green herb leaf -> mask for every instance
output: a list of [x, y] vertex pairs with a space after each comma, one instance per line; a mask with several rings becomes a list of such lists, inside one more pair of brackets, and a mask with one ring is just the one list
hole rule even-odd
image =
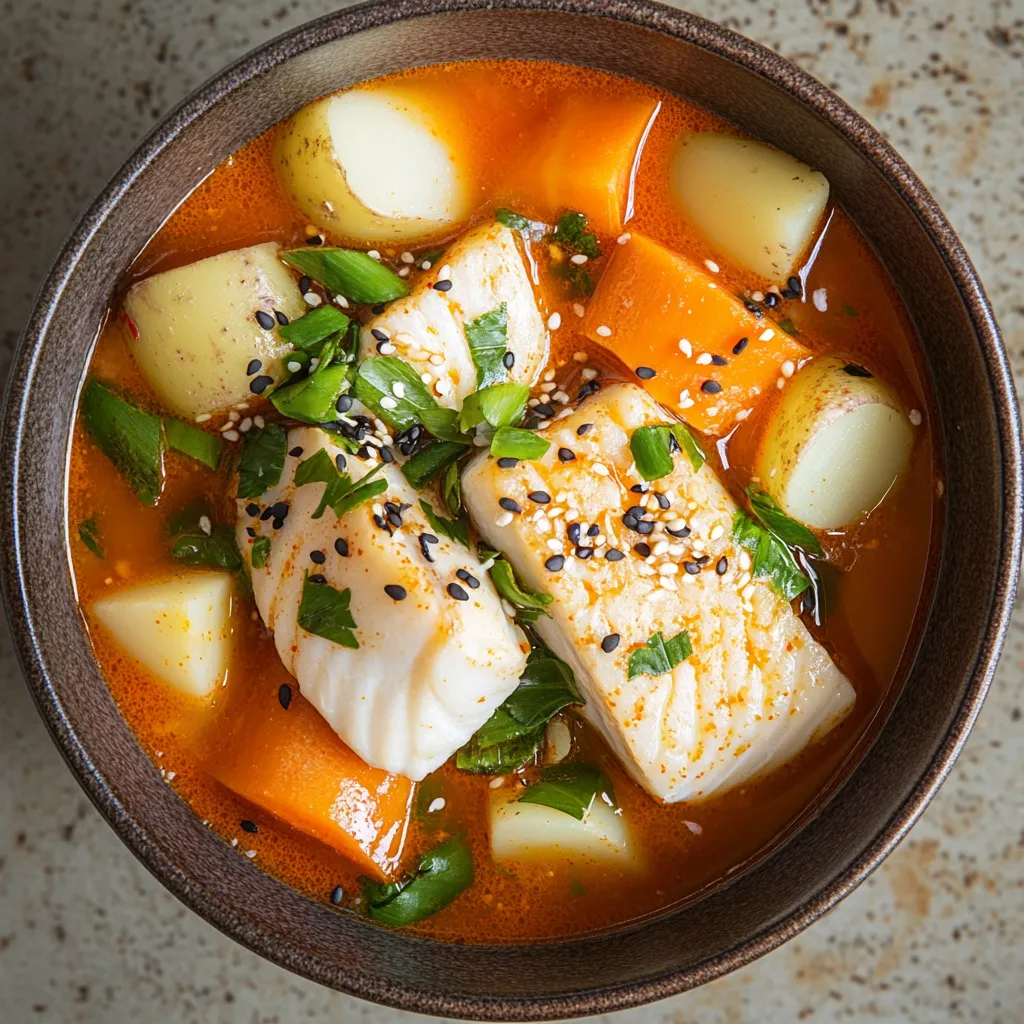
[[465, 325], [464, 330], [472, 358], [477, 371], [478, 388], [482, 388], [506, 380], [508, 373], [503, 361], [507, 348], [507, 331], [508, 319], [506, 303], [502, 303], [499, 307], [483, 314]]
[[95, 518], [91, 518], [80, 523], [78, 531], [79, 537], [83, 544], [97, 557], [102, 560], [105, 556], [98, 524]]
[[456, 757], [456, 765], [461, 770], [474, 773], [493, 774], [507, 774], [515, 771], [534, 758], [549, 719], [566, 707], [583, 704], [571, 668], [543, 647], [532, 650], [518, 687], [477, 732], [468, 744], [459, 750]]
[[598, 259], [602, 256], [596, 236], [587, 231], [588, 219], [584, 214], [573, 211], [568, 211], [559, 218], [554, 231], [550, 237], [554, 241], [576, 252], [581, 253], [591, 259]]
[[630, 445], [635, 464], [640, 475], [647, 481], [658, 479], [671, 473], [674, 467], [672, 456], [673, 440], [687, 457], [695, 471], [699, 470], [706, 460], [705, 454], [685, 425], [680, 423], [638, 427], [631, 436]]
[[688, 632], [684, 630], [668, 641], [664, 640], [660, 631], [653, 634], [645, 647], [634, 649], [630, 655], [628, 665], [628, 678], [631, 679], [642, 674], [658, 676], [666, 674], [692, 654], [692, 648]]
[[786, 333], [791, 336], [797, 336], [801, 333], [795, 326], [791, 318], [787, 317], [777, 321], [777, 326]]
[[304, 486], [311, 483], [324, 482], [326, 486], [318, 506], [312, 515], [312, 519], [320, 519], [329, 506], [339, 518], [386, 490], [388, 485], [386, 478], [377, 476], [385, 464], [380, 463], [355, 483], [349, 474], [339, 472], [334, 461], [324, 449], [319, 449], [314, 455], [300, 462], [295, 471], [295, 486]]
[[456, 836], [423, 855], [418, 862], [415, 872], [396, 883], [365, 882], [363, 891], [372, 918], [380, 923], [393, 927], [402, 927], [422, 920], [440, 911], [473, 884], [474, 874], [472, 856], [469, 846], [462, 837]]
[[792, 553], [782, 540], [738, 509], [734, 514], [733, 525], [733, 539], [753, 554], [751, 573], [755, 577], [768, 579], [775, 590], [787, 600], [793, 600], [807, 589], [811, 582], [797, 564]]
[[340, 475], [335, 463], [325, 449], [321, 448], [313, 455], [300, 461], [296, 467], [294, 475], [294, 483], [298, 487], [317, 482], [331, 483], [338, 479]]
[[468, 547], [470, 546], [469, 527], [468, 519], [464, 515], [454, 519], [447, 519], [438, 515], [427, 501], [421, 499], [419, 503], [433, 531], [449, 538]]
[[563, 812], [581, 821], [585, 818], [599, 793], [604, 792], [614, 800], [610, 785], [599, 770], [591, 766], [575, 762], [553, 766], [543, 769], [540, 781], [527, 787], [518, 802], [543, 805]]
[[365, 476], [353, 487], [331, 501], [330, 506], [339, 519], [363, 504], [386, 491], [388, 487], [388, 481], [383, 477], [369, 478], [384, 464], [380, 464], [373, 471]]
[[160, 419], [121, 399], [107, 386], [94, 379], [88, 382], [83, 391], [80, 406], [83, 424], [104, 455], [114, 464], [139, 499], [148, 505], [155, 505], [163, 487], [163, 443]]
[[495, 431], [490, 450], [493, 457], [511, 457], [523, 460], [536, 460], [544, 457], [550, 446], [550, 442], [532, 431], [514, 427], [502, 427]]
[[403, 473], [410, 484], [417, 489], [421, 489], [443, 471], [456, 465], [459, 458], [468, 451], [469, 446], [460, 442], [434, 441], [419, 449], [402, 467]]
[[349, 366], [336, 364], [332, 365], [326, 360], [322, 360], [311, 376], [276, 389], [270, 396], [271, 402], [283, 416], [315, 425], [336, 421], [336, 400], [349, 389], [351, 375]]
[[219, 524], [212, 527], [210, 535], [197, 527], [176, 537], [171, 548], [171, 555], [177, 561], [190, 566], [201, 566], [224, 569], [230, 572], [237, 572], [242, 569], [243, 563], [236, 546], [233, 530], [225, 525]]
[[706, 454], [684, 423], [672, 423], [667, 427], [681, 450], [686, 456], [695, 472], [701, 468], [706, 460]]
[[531, 223], [529, 219], [507, 208], [498, 208], [495, 212], [495, 219], [504, 225], [515, 230], [526, 231], [530, 229]]
[[775, 536], [789, 546], [800, 547], [817, 556], [823, 556], [824, 552], [817, 538], [807, 527], [785, 514], [770, 495], [764, 490], [749, 486], [747, 492], [755, 515]]
[[546, 609], [553, 601], [551, 596], [543, 593], [527, 591], [518, 583], [510, 563], [505, 558], [497, 558], [488, 572], [500, 596], [517, 608], [517, 618], [533, 623], [542, 614], [547, 615]]
[[322, 304], [283, 326], [277, 328], [279, 336], [301, 350], [310, 349], [327, 339], [330, 335], [347, 331], [351, 319], [338, 310], [334, 305]]
[[271, 541], [269, 537], [259, 537], [254, 542], [251, 548], [251, 559], [253, 568], [257, 569], [261, 569], [265, 567], [269, 558], [271, 547]]
[[386, 266], [362, 252], [330, 247], [311, 247], [281, 252], [280, 256], [282, 260], [324, 286], [328, 291], [342, 295], [356, 303], [378, 304], [408, 295], [409, 290], [405, 282]]
[[351, 594], [349, 589], [339, 591], [327, 584], [311, 582], [308, 570], [304, 579], [302, 595], [297, 619], [299, 627], [311, 634], [322, 637], [346, 648], [359, 649], [359, 644], [354, 633], [356, 625], [349, 608]]
[[441, 483], [441, 494], [442, 500], [449, 514], [453, 516], [458, 516], [462, 508], [461, 482], [457, 462], [452, 462], [445, 471]]
[[223, 439], [210, 434], [177, 420], [165, 418], [163, 422], [167, 446], [190, 457], [211, 469], [217, 469], [224, 446]]
[[525, 412], [530, 389], [527, 385], [511, 382], [505, 382], [483, 388], [467, 396], [459, 415], [460, 428], [464, 433], [474, 429], [479, 423], [484, 422], [497, 429], [519, 423]]
[[287, 431], [277, 423], [269, 423], [264, 428], [250, 431], [245, 437], [245, 443], [238, 462], [239, 485], [237, 496], [241, 499], [260, 497], [268, 488], [278, 485], [287, 453]]
[[[452, 441], [461, 439], [456, 427], [457, 413], [453, 410], [440, 407], [414, 369], [402, 360], [391, 356], [365, 359], [360, 365], [355, 379], [354, 396], [368, 406], [386, 423], [395, 430], [402, 431], [418, 423], [437, 438]], [[401, 396], [395, 394], [396, 383]]]

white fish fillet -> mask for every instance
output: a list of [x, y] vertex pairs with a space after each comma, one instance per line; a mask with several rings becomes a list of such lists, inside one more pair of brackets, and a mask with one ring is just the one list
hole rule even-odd
[[[280, 484], [258, 499], [261, 509], [285, 500], [290, 509], [280, 530], [244, 511], [249, 501], [239, 501], [238, 544], [247, 553], [253, 543], [245, 528], [251, 526], [272, 540], [267, 566], [251, 571], [258, 612], [272, 631], [285, 668], [297, 678], [301, 692], [320, 712], [343, 741], [371, 766], [419, 780], [442, 764], [469, 739], [518, 684], [529, 646], [502, 608], [500, 600], [474, 552], [442, 536], [427, 546], [434, 561], [426, 560], [418, 536], [434, 533], [418, 503], [419, 497], [393, 463], [381, 471], [390, 486], [381, 496], [338, 519], [329, 508], [319, 520], [311, 518], [326, 486], [318, 482], [295, 488], [293, 478], [298, 463], [324, 447], [332, 459], [342, 451], [325, 432], [313, 427], [290, 430], [287, 449], [302, 448], [302, 457], [288, 456]], [[321, 573], [335, 590], [350, 589], [358, 651], [300, 629], [297, 619], [306, 573]], [[392, 536], [374, 524], [373, 515], [386, 500], [410, 505]], [[347, 468], [354, 480], [362, 477], [375, 464], [348, 455]], [[456, 582], [470, 595], [467, 601], [454, 600], [445, 588]], [[386, 584], [405, 587], [407, 597], [397, 602], [384, 591]], [[475, 589], [455, 575], [464, 568], [481, 584]], [[337, 537], [348, 541], [348, 558], [334, 549]], [[310, 561], [314, 550], [326, 554], [323, 565]]]
[[[671, 500], [671, 509], [662, 511], [652, 495], [647, 516], [663, 523], [682, 518], [693, 532], [685, 539], [672, 538], [659, 525], [650, 536], [641, 536], [622, 525], [623, 514], [644, 496], [629, 491], [639, 481], [628, 444], [635, 428], [667, 421], [666, 414], [640, 387], [615, 384], [583, 402], [575, 413], [540, 432], [554, 443], [542, 460], [502, 470], [488, 454], [480, 455], [463, 474], [463, 497], [484, 538], [507, 555], [526, 586], [551, 594], [550, 617], [540, 617], [536, 629], [554, 651], [572, 666], [587, 698], [586, 713], [640, 784], [666, 802], [697, 800], [730, 788], [791, 758], [842, 719], [855, 702], [855, 691], [783, 598], [764, 580], [751, 580], [740, 566], [747, 563], [731, 536], [735, 503], [707, 464], [695, 473], [684, 455], [676, 453], [674, 472], [650, 485]], [[665, 641], [688, 630], [694, 652], [667, 675], [626, 677], [630, 654], [660, 630]], [[566, 537], [566, 523], [598, 526], [595, 556], [580, 560]], [[525, 510], [505, 526], [498, 499], [512, 497]], [[680, 564], [706, 553], [711, 560], [697, 576], [687, 574]], [[556, 573], [544, 563], [558, 552], [567, 555], [565, 567]], [[622, 638], [612, 653], [604, 653], [601, 641], [613, 633]], [[631, 550], [641, 540], [649, 543], [653, 552], [646, 560]], [[539, 506], [526, 495], [545, 490], [553, 501]], [[576, 460], [562, 463], [556, 455], [560, 445], [574, 451]], [[614, 563], [602, 556], [611, 545], [627, 556]], [[660, 564], [679, 565], [676, 575], [661, 575]], [[729, 561], [724, 576], [714, 570], [721, 557]], [[582, 437], [576, 431], [583, 422], [594, 424]]]
[[[386, 333], [397, 351], [393, 354], [409, 363], [421, 374], [431, 374], [431, 389], [442, 406], [458, 409], [466, 397], [477, 388], [477, 375], [464, 330], [466, 324], [505, 303], [508, 319], [506, 345], [515, 358], [508, 379], [532, 385], [547, 359], [548, 336], [514, 232], [496, 221], [476, 228], [457, 239], [407, 297], [394, 301], [361, 331], [361, 357], [377, 356], [379, 339], [372, 334], [373, 329]], [[450, 290], [442, 292], [433, 288], [438, 272], [446, 265], [449, 269]]]

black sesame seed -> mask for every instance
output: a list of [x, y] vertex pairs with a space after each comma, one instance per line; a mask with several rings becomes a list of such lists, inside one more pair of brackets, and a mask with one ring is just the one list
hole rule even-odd
[[668, 436], [669, 444], [669, 450], [670, 454], [676, 454], [681, 450], [679, 444], [678, 439], [675, 432], [670, 432]]
[[427, 543], [434, 544], [439, 543], [439, 538], [435, 535], [431, 533], [425, 533], [421, 535]]
[[855, 363], [849, 363], [843, 367], [843, 371], [849, 375], [864, 378], [870, 378], [874, 375], [862, 365]]
[[257, 517], [260, 513], [260, 507], [255, 503], [248, 503], [245, 510], [250, 517]]
[[637, 504], [627, 509], [626, 514], [631, 516], [638, 520], [642, 519], [645, 514], [645, 509]]
[[616, 548], [610, 548], [605, 554], [606, 561], [615, 562], [622, 560], [625, 556], [623, 552]]
[[611, 653], [618, 647], [620, 640], [620, 635], [615, 632], [604, 637], [601, 642], [601, 646], [604, 653]]
[[651, 547], [645, 542], [639, 542], [633, 546], [633, 549], [640, 557], [645, 558], [651, 556]]
[[789, 289], [795, 291], [799, 294], [803, 288], [799, 277], [795, 276], [790, 276], [787, 280], [787, 285]]
[[800, 298], [800, 294], [799, 290], [795, 290], [787, 287], [780, 290], [780, 294], [783, 298], [790, 299]]
[[502, 359], [503, 366], [507, 369], [512, 369], [515, 362], [515, 354], [511, 351], [506, 351], [503, 356]]
[[640, 535], [648, 535], [652, 533], [655, 525], [652, 521], [645, 520], [638, 523], [636, 530]]
[[340, 905], [343, 899], [344, 893], [342, 886], [337, 886], [332, 891], [330, 895], [330, 902], [335, 905]]
[[258, 359], [252, 359], [248, 364], [246, 370], [246, 376], [252, 376], [258, 373], [262, 368], [262, 361]]
[[386, 501], [383, 506], [385, 512], [390, 513], [398, 513], [400, 510], [400, 506], [396, 503], [392, 501]]
[[322, 244], [323, 240], [322, 236], [318, 234], [306, 238], [306, 243], [309, 245], [317, 246]]
[[645, 493], [647, 489], [645, 485], [641, 484], [635, 484], [630, 487], [630, 491], [633, 493]]
[[744, 304], [748, 311], [752, 313], [757, 319], [761, 319], [764, 315], [762, 310], [753, 302], [749, 300], [744, 300]]
[[584, 560], [591, 558], [594, 552], [594, 548], [587, 546], [576, 546], [574, 553], [579, 559]]
[[273, 507], [269, 507], [264, 510], [260, 516], [260, 521], [267, 521], [274, 517]]
[[497, 460], [497, 465], [501, 468], [514, 468], [518, 463], [518, 459], [511, 457], [502, 457]]
[[384, 587], [385, 593], [395, 601], [401, 601], [405, 599], [407, 595], [406, 588], [396, 584], [389, 584]]
[[395, 457], [393, 452], [390, 447], [386, 445], [382, 445], [378, 450], [382, 462], [389, 465], [395, 461]]
[[371, 331], [372, 336], [379, 342], [388, 342], [390, 339], [389, 335], [385, 332], [377, 328], [372, 328]]
[[557, 455], [560, 462], [565, 463], [573, 461], [577, 458], [575, 454], [572, 450], [561, 446], [558, 450]]
[[712, 356], [712, 364], [718, 366], [723, 366], [727, 365], [728, 361], [725, 357], [720, 355], [714, 354]]
[[766, 307], [773, 308], [777, 305], [779, 300], [778, 296], [774, 293], [769, 292], [764, 299]]
[[426, 534], [420, 534], [418, 538], [421, 551], [425, 560], [432, 563], [434, 560], [429, 548], [429, 543], [427, 539], [428, 535]]
[[273, 382], [273, 378], [266, 375], [261, 375], [256, 377], [251, 381], [249, 386], [251, 392], [258, 395], [263, 393]]
[[304, 449], [300, 446], [296, 446], [289, 450], [288, 455], [296, 458], [300, 457], [303, 453]]
[[701, 567], [696, 562], [690, 561], [684, 561], [683, 566], [686, 572], [691, 575], [696, 575], [700, 573]]
[[240, 823], [241, 828], [246, 832], [252, 834], [259, 834], [259, 828], [255, 822], [244, 818]]
[[541, 403], [534, 407], [534, 412], [538, 415], [545, 418], [549, 418], [554, 415], [554, 408], [550, 405], [546, 403]]
[[316, 564], [324, 564], [326, 560], [326, 554], [321, 550], [314, 550], [309, 553], [309, 556], [312, 562]]
[[716, 564], [715, 570], [718, 575], [721, 576], [725, 574], [728, 568], [728, 558], [723, 555]]
[[546, 560], [545, 564], [545, 568], [552, 572], [558, 572], [564, 567], [565, 559], [563, 555], [553, 555]]
[[326, 579], [324, 575], [320, 574], [313, 574], [308, 577], [308, 582], [318, 585], [322, 585], [326, 583]]
[[576, 431], [578, 436], [582, 436], [588, 432], [593, 427], [594, 423], [584, 423], [579, 426]]
[[369, 459], [370, 455], [370, 451], [367, 445], [363, 444], [356, 452], [357, 457], [363, 460]]
[[346, 456], [342, 453], [338, 453], [335, 457], [336, 468], [341, 472], [345, 471], [347, 464]]
[[498, 503], [501, 508], [507, 511], [518, 514], [522, 512], [522, 509], [517, 502], [510, 498], [506, 497], [500, 498]]
[[274, 518], [271, 524], [274, 530], [279, 530], [283, 527], [284, 523], [284, 518]]
[[342, 414], [346, 413], [352, 408], [353, 400], [351, 396], [347, 395], [340, 395], [335, 404], [336, 413]]
[[571, 543], [578, 546], [581, 536], [581, 525], [577, 522], [573, 522], [567, 525], [567, 535]]
[[292, 690], [289, 684], [281, 684], [278, 691], [278, 698], [280, 706], [286, 711], [289, 709], [292, 698]]
[[289, 512], [289, 504], [284, 501], [280, 501], [271, 506], [268, 510], [270, 511], [273, 517], [281, 519], [286, 518]]
[[449, 595], [454, 599], [460, 601], [468, 601], [468, 593], [459, 585], [455, 583], [450, 583], [446, 588]]
[[592, 394], [597, 393], [600, 389], [600, 384], [595, 380], [591, 380], [581, 387], [577, 395], [577, 401], [580, 401]]
[[266, 330], [271, 330], [275, 324], [274, 318], [268, 313], [262, 310], [258, 310], [255, 315], [257, 321], [260, 327]]
[[388, 522], [395, 528], [400, 528], [403, 523], [401, 515], [397, 512], [389, 512], [387, 515]]
[[590, 526], [587, 531], [587, 537], [593, 537], [597, 536], [600, 532], [600, 527], [595, 523]]
[[743, 337], [736, 342], [732, 349], [733, 355], [740, 355], [745, 349], [749, 343], [749, 337]]
[[372, 307], [371, 312], [375, 315], [379, 315], [383, 313], [386, 307], [384, 303], [376, 305]]
[[456, 576], [461, 580], [467, 584], [470, 588], [475, 589], [480, 586], [479, 580], [471, 574], [466, 569], [460, 569], [456, 571]]
[[390, 341], [386, 339], [377, 342], [376, 347], [378, 354], [383, 354], [383, 350], [384, 346], [389, 345]]
[[310, 289], [312, 284], [311, 280], [308, 276], [304, 275], [299, 279], [299, 290], [301, 294], [306, 294]]
[[285, 313], [279, 310], [274, 310], [274, 315], [279, 325], [286, 326], [289, 324], [289, 318]]
[[347, 540], [339, 537], [335, 540], [334, 545], [335, 551], [342, 557], [349, 557], [349, 546]]
[[660, 509], [665, 510], [670, 508], [671, 503], [667, 496], [659, 492], [653, 492]]
[[701, 385], [701, 390], [708, 394], [716, 394], [722, 391], [722, 386], [717, 381], [711, 380], [706, 380]]
[[640, 520], [626, 512], [623, 516], [621, 521], [626, 528], [632, 531], [636, 531]]
[[680, 539], [684, 539], [691, 534], [691, 528], [684, 526], [677, 529], [671, 529], [666, 526], [666, 532], [673, 537]]
[[636, 368], [636, 375], [643, 380], [648, 380], [653, 378], [656, 376], [656, 372], [653, 368], [646, 366], [640, 366]]
[[527, 497], [531, 501], [538, 504], [545, 504], [550, 503], [551, 499], [550, 495], [547, 492], [540, 490], [528, 493]]
[[437, 281], [433, 286], [434, 289], [439, 292], [445, 293], [451, 290], [452, 286], [451, 280]]
[[252, 526], [246, 527], [246, 532], [249, 537], [254, 538], [257, 536], [256, 530]]
[[702, 568], [710, 562], [710, 556], [706, 555], [703, 555], [693, 560]]

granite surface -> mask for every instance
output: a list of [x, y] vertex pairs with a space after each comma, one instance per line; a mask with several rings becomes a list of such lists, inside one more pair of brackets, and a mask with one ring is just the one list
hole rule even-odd
[[[1021, 601], [989, 700], [951, 778], [910, 836], [869, 881], [810, 931], [758, 962], [702, 989], [653, 1006], [617, 1015], [621, 1020], [738, 1024], [772, 1021], [1023, 1021], [1024, 1013], [1024, 608]], [[380, 1024], [406, 1016], [328, 992], [255, 957], [212, 929], [166, 893], [128, 853], [87, 802], [51, 744], [23, 686], [6, 630], [0, 628], [0, 1021], [25, 1022], [280, 1022], [365, 1019]], [[4, 0], [0, 5], [0, 191], [5, 205], [0, 227], [0, 380], [39, 281], [74, 218], [158, 117], [220, 66], [271, 36], [336, 6], [328, 0]], [[699, 0], [691, 8], [766, 43], [834, 87], [887, 135], [936, 194], [980, 269], [1001, 322], [1020, 386], [1024, 374], [1024, 302], [1021, 298], [1024, 124], [1024, 2], [1020, 0], [841, 0]]]

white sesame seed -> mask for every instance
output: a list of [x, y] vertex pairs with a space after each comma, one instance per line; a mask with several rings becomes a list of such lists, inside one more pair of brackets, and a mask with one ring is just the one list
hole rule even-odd
[[443, 797], [438, 797], [431, 801], [428, 807], [428, 813], [433, 813], [442, 810], [445, 806], [446, 802]]
[[425, 384], [429, 386], [433, 383], [434, 377], [429, 372], [425, 372], [420, 375], [421, 381]]
[[400, 256], [401, 261], [406, 264], [413, 264], [415, 260], [414, 254], [408, 251], [403, 251]]
[[240, 435], [237, 431], [232, 429], [227, 431], [222, 435], [224, 439], [230, 442], [236, 442], [240, 439]]
[[572, 308], [574, 312], [577, 316], [582, 318], [585, 314], [585, 309], [583, 305], [579, 303], [574, 303]]
[[737, 412], [735, 418], [737, 422], [741, 422], [747, 419], [751, 413], [751, 409], [744, 409]]
[[208, 536], [212, 534], [212, 525], [208, 516], [203, 515], [199, 517], [198, 523], [202, 532]]
[[345, 309], [350, 308], [350, 304], [346, 297], [340, 294], [334, 296], [334, 302], [341, 308]]
[[247, 432], [251, 428], [252, 424], [252, 417], [245, 417], [241, 422], [238, 429], [242, 432]]
[[673, 576], [678, 574], [679, 570], [678, 564], [671, 562], [665, 562], [658, 566], [658, 573], [663, 576]]
[[573, 358], [574, 362], [579, 363], [583, 363], [587, 361], [588, 356], [585, 351], [578, 351], [574, 353]]
[[536, 527], [539, 533], [544, 534], [550, 533], [552, 530], [552, 525], [547, 517], [542, 517], [536, 521]]
[[764, 299], [764, 295], [761, 291], [757, 290], [751, 293], [750, 298], [755, 302], [761, 303]]
[[679, 340], [678, 346], [681, 352], [687, 357], [692, 357], [692, 344], [686, 339], [684, 338]]
[[717, 417], [719, 413], [719, 408], [716, 406], [710, 406], [705, 411], [707, 416], [712, 417]]
[[687, 398], [679, 402], [679, 404], [681, 409], [686, 409], [691, 407], [695, 404], [693, 399]]
[[550, 382], [554, 380], [555, 372], [552, 368], [551, 370], [546, 371], [542, 378], [543, 382]]
[[814, 290], [812, 294], [812, 300], [815, 307], [818, 311], [823, 312], [827, 311], [827, 290], [823, 287]]
[[256, 857], [256, 851], [252, 849], [246, 851], [245, 855], [247, 858], [252, 859]]
[[621, 245], [626, 244], [630, 239], [632, 235], [628, 232], [623, 232], [617, 239], [617, 243]]
[[602, 337], [609, 337], [612, 333], [611, 329], [606, 325], [601, 324], [596, 329], [596, 334]]
[[713, 282], [709, 282], [707, 286], [710, 289], [716, 289], [717, 285]]
[[774, 337], [775, 333], [772, 329], [768, 328], [759, 335], [759, 340], [764, 341], [770, 340]]
[[785, 378], [780, 376], [776, 381], [776, 385], [777, 389], [782, 390], [785, 384]]
[[237, 838], [233, 838], [230, 844], [233, 848], [238, 846], [238, 842], [239, 842]]
[[678, 589], [675, 581], [667, 576], [663, 576], [659, 578], [659, 585], [664, 589], [674, 592]]
[[921, 412], [916, 409], [912, 409], [909, 414], [909, 418], [912, 425], [917, 426], [921, 425], [923, 418]]
[[319, 306], [322, 301], [321, 297], [316, 293], [311, 291], [304, 294], [303, 298], [307, 305], [314, 308]]
[[310, 364], [310, 369], [314, 369], [318, 366], [320, 361], [318, 357], [312, 357]]
[[505, 511], [497, 516], [494, 522], [497, 527], [504, 527], [510, 524], [513, 519], [513, 513]]
[[289, 372], [294, 373], [298, 372], [301, 368], [301, 364], [295, 360], [287, 362], [286, 366]]
[[427, 270], [431, 269], [432, 265], [431, 261], [425, 260], [420, 264], [421, 270]]
[[436, 353], [429, 356], [428, 362], [434, 366], [440, 366], [444, 364], [444, 358]]
[[751, 557], [746, 550], [741, 550], [738, 559], [739, 568], [743, 571], [748, 571], [751, 567]]
[[382, 396], [380, 399], [380, 404], [382, 408], [391, 410], [396, 408], [398, 404], [397, 401], [389, 396]]
[[637, 572], [641, 575], [650, 577], [657, 575], [656, 571], [648, 565], [642, 563], [637, 566]]
[[259, 429], [263, 429], [265, 422], [264, 418], [260, 415], [256, 415], [253, 419], [254, 425]]
[[195, 422], [200, 423], [207, 422], [212, 418], [210, 413], [201, 413], [195, 417]]
[[782, 363], [780, 369], [781, 373], [784, 378], [788, 378], [792, 377], [795, 371], [795, 363], [791, 360], [787, 360]]
[[591, 465], [592, 472], [599, 476], [606, 477], [610, 475], [607, 467], [602, 463], [596, 462]]
[[704, 262], [705, 267], [712, 273], [718, 273], [720, 269], [719, 265], [713, 261], [709, 259], [705, 259]]
[[570, 257], [570, 260], [573, 264], [581, 266], [588, 262], [588, 258], [585, 254], [577, 253]]
[[724, 527], [720, 524], [716, 524], [711, 531], [710, 536], [710, 541], [717, 541], [724, 533]]
[[451, 382], [445, 379], [439, 379], [434, 386], [435, 391], [440, 395], [445, 395], [449, 394], [452, 388]]
[[753, 595], [755, 591], [755, 588], [753, 584], [748, 584], [742, 589], [741, 596], [744, 601], [748, 601]]
[[410, 272], [410, 267], [403, 267], [398, 270], [398, 276], [401, 278], [405, 278], [409, 276]]
[[436, 277], [438, 282], [450, 280], [451, 274], [451, 269], [449, 264], [444, 264], [438, 271]]
[[588, 382], [594, 380], [598, 375], [598, 371], [594, 368], [588, 367], [583, 370], [581, 375], [583, 380]]
[[497, 776], [490, 781], [488, 785], [490, 789], [496, 789], [501, 788], [504, 784], [504, 776]]
[[403, 383], [395, 380], [392, 384], [392, 391], [395, 396], [400, 399], [405, 397], [405, 387]]
[[702, 353], [696, 357], [695, 362], [699, 365], [709, 365], [712, 361], [712, 357], [710, 353]]
[[381, 256], [380, 252], [375, 249], [370, 249], [366, 254], [371, 258], [375, 260], [380, 260]]
[[549, 394], [557, 389], [557, 384], [553, 382], [545, 382], [540, 386], [540, 390], [546, 394]]
[[397, 349], [395, 345], [389, 341], [381, 344], [379, 348], [379, 353], [382, 355], [392, 355], [396, 353]]
[[553, 331], [558, 329], [561, 324], [561, 316], [559, 312], [554, 312], [549, 316], [547, 323], [548, 329]]
[[220, 432], [223, 433], [231, 429], [232, 429], [232, 423], [229, 421], [225, 421], [219, 428]]
[[668, 541], [662, 540], [657, 543], [653, 549], [652, 554], [657, 557], [659, 557], [668, 552], [670, 546]]
[[556, 390], [551, 396], [553, 400], [561, 404], [565, 404], [569, 402], [569, 397], [567, 393], [561, 390]]
[[547, 548], [553, 552], [558, 553], [562, 552], [564, 546], [561, 539], [553, 537], [546, 541]]
[[551, 420], [549, 419], [545, 419], [537, 422], [537, 429], [544, 429], [550, 426]]

